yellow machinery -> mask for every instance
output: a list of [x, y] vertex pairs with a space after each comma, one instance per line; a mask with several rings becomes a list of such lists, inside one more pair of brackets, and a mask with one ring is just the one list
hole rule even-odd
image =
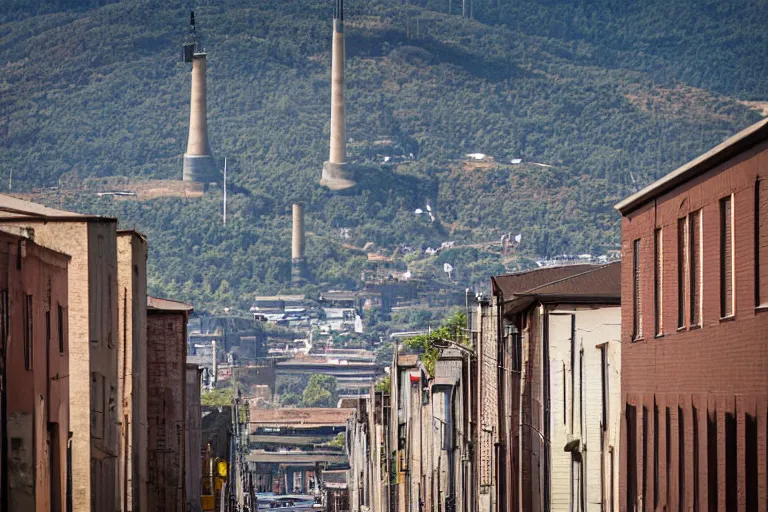
[[206, 453], [203, 460], [201, 508], [205, 512], [213, 512], [217, 511], [216, 504], [221, 502], [221, 494], [226, 491], [225, 485], [228, 479], [228, 461], [223, 458], [214, 458], [210, 457], [211, 451], [210, 443], [206, 448]]

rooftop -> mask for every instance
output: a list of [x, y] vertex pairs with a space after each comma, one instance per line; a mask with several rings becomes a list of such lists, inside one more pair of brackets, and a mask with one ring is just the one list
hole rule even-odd
[[575, 265], [567, 265], [539, 268], [522, 272], [492, 277], [493, 291], [495, 295], [501, 294], [506, 299], [518, 294], [557, 280], [582, 273], [597, 267], [597, 265], [587, 264], [577, 264]]
[[[499, 276], [507, 278], [507, 285], [512, 293], [504, 294], [504, 309], [506, 314], [519, 312], [535, 302], [589, 303], [594, 304], [619, 304], [621, 299], [621, 261], [607, 264], [592, 266], [587, 266], [579, 271], [564, 272], [563, 270], [581, 266], [553, 267], [547, 268], [536, 274], [536, 279], [521, 279], [514, 283], [513, 276]], [[513, 285], [529, 284], [535, 282], [536, 284], [527, 290]]]
[[44, 205], [24, 200], [11, 196], [0, 194], [0, 217], [3, 221], [34, 220], [79, 221], [97, 220], [110, 221], [115, 221], [114, 218], [83, 214], [50, 208]]
[[254, 297], [254, 302], [269, 301], [304, 301], [305, 297], [302, 295], [276, 295], [272, 296], [258, 296]]
[[182, 302], [166, 299], [147, 296], [147, 310], [164, 311], [176, 311], [193, 312], [193, 306]]
[[647, 202], [662, 195], [672, 189], [714, 168], [730, 159], [762, 142], [768, 141], [768, 118], [765, 118], [741, 131], [710, 150], [651, 184], [620, 202], [614, 207], [624, 215], [626, 215]]

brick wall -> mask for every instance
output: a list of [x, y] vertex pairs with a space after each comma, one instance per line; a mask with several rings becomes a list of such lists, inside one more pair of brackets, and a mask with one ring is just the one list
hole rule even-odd
[[[117, 319], [116, 222], [108, 219], [78, 221], [5, 221], [2, 230], [19, 233], [25, 227], [34, 228], [36, 243], [71, 256], [68, 272], [69, 377], [70, 395], [70, 428], [73, 433], [72, 448], [73, 502], [75, 512], [89, 512], [93, 510], [110, 510], [118, 506], [117, 456], [119, 439], [116, 406], [111, 422], [109, 409], [111, 389], [117, 395], [117, 354], [114, 341]], [[92, 429], [92, 410], [98, 410], [98, 429]], [[97, 397], [93, 395], [92, 375], [97, 375], [96, 389], [100, 391]]]
[[185, 458], [185, 415], [186, 331], [187, 313], [160, 311], [150, 309], [147, 315], [147, 406], [148, 428], [148, 510], [156, 510], [184, 512], [185, 508], [184, 476]]
[[[0, 300], [0, 333], [4, 334], [3, 344], [6, 367], [8, 430], [1, 433], [8, 436], [9, 452], [8, 464], [9, 488], [9, 510], [47, 511], [56, 506], [62, 509], [66, 501], [66, 459], [69, 424], [68, 340], [67, 331], [67, 256], [39, 246], [30, 241], [0, 233], [0, 288], [6, 298]], [[31, 360], [27, 356], [26, 332], [31, 334]], [[31, 321], [31, 332], [27, 330], [27, 320]]]
[[[768, 179], [768, 143], [764, 143], [682, 185], [622, 218], [622, 401], [625, 411], [622, 437], [621, 510], [632, 510], [643, 501], [647, 506], [692, 507], [695, 500], [703, 511], [709, 506], [736, 506], [743, 510], [765, 510], [768, 495], [765, 473], [766, 463], [766, 407], [768, 399], [768, 312], [755, 307], [755, 220], [766, 225], [765, 212], [755, 213], [756, 179]], [[703, 255], [701, 259], [702, 327], [678, 329], [678, 287], [677, 220], [697, 210], [701, 211]], [[732, 194], [734, 235], [735, 315], [731, 319], [720, 319], [720, 199]], [[662, 300], [663, 337], [654, 337], [654, 267], [653, 234], [655, 228], [662, 228], [663, 249]], [[632, 273], [633, 241], [640, 239], [640, 279], [643, 339], [631, 341], [634, 314]], [[645, 460], [648, 474], [642, 474]], [[664, 454], [671, 450], [669, 462]]]

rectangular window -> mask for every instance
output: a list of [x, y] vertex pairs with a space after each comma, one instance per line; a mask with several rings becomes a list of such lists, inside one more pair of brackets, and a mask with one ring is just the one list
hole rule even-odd
[[58, 342], [59, 352], [64, 353], [64, 317], [64, 308], [60, 305], [58, 305], [57, 327], [58, 333]]
[[640, 239], [634, 241], [633, 246], [633, 339], [638, 339], [642, 337], [642, 304], [640, 276]]
[[768, 306], [768, 187], [765, 179], [761, 179], [756, 182], [755, 189], [755, 262], [756, 306]]
[[662, 228], [657, 228], [654, 233], [654, 307], [655, 329], [655, 336], [663, 336], [663, 251]]
[[682, 504], [685, 503], [685, 497], [686, 493], [685, 484], [686, 477], [685, 456], [686, 451], [685, 428], [685, 417], [682, 408], [678, 406], [678, 487], [678, 503]]
[[627, 427], [627, 446], [626, 471], [627, 479], [626, 483], [627, 489], [627, 510], [636, 510], [635, 504], [638, 490], [637, 473], [637, 418], [636, 409], [633, 405], [626, 404], [625, 419]]
[[688, 239], [687, 228], [688, 228], [687, 217], [678, 219], [677, 243], [678, 255], [677, 253], [678, 267], [678, 328], [684, 328], [686, 325], [686, 298], [688, 291], [688, 258], [687, 256], [688, 252], [687, 243]]
[[8, 291], [4, 289], [0, 294], [0, 341], [2, 347], [7, 347], [8, 327], [9, 323], [8, 300]]
[[710, 411], [706, 413], [707, 429], [707, 473], [708, 479], [706, 483], [708, 492], [708, 510], [718, 510], [718, 457], [717, 448], [718, 444], [717, 433], [717, 411]]
[[91, 372], [91, 389], [90, 393], [91, 409], [91, 436], [95, 438], [102, 439], [104, 434], [104, 399], [105, 377], [97, 372]]
[[113, 348], [112, 329], [114, 325], [113, 318], [113, 299], [112, 274], [108, 274], [107, 291], [108, 314], [107, 317], [109, 323], [107, 327], [107, 343], [109, 348]]
[[654, 490], [653, 505], [655, 510], [659, 503], [659, 489], [660, 485], [659, 472], [660, 463], [659, 456], [659, 412], [658, 405], [654, 400], [654, 436], [653, 440], [654, 480], [653, 486]]
[[702, 273], [701, 256], [702, 258], [701, 215], [699, 210], [690, 214], [688, 223], [690, 236], [689, 251], [689, 259], [690, 297], [689, 301], [690, 309], [690, 322], [691, 326], [701, 326], [701, 313], [702, 303], [701, 299], [702, 285]]
[[50, 349], [51, 335], [51, 312], [46, 310], [45, 315], [45, 325], [46, 333], [45, 331], [46, 336], [45, 341], [46, 339], [46, 357], [48, 357]]
[[731, 412], [725, 412], [725, 460], [725, 508], [726, 512], [736, 512], [738, 509], [738, 463], [737, 459], [739, 455], [737, 437], [737, 419], [735, 414]]
[[32, 370], [33, 360], [33, 299], [31, 295], [25, 294], [25, 298], [23, 307], [24, 327], [24, 361], [26, 370]]
[[609, 402], [610, 398], [609, 381], [610, 373], [609, 375], [608, 356], [608, 344], [601, 345], [601, 364], [602, 372], [601, 370], [602, 392], [602, 430], [606, 432], [609, 415]]
[[721, 317], [728, 317], [734, 314], [734, 293], [733, 250], [734, 246], [733, 241], [733, 224], [732, 197], [728, 196], [720, 201], [720, 310]]

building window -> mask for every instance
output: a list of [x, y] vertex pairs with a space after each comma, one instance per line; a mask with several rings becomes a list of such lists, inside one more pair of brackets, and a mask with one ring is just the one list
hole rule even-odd
[[24, 307], [23, 305], [24, 328], [24, 361], [26, 370], [32, 370], [33, 364], [33, 300], [31, 295], [25, 294]]
[[663, 335], [663, 249], [662, 228], [657, 228], [654, 233], [654, 307], [655, 329], [655, 335], [659, 336]]
[[5, 288], [0, 294], [0, 342], [2, 347], [7, 347], [8, 329], [9, 323], [8, 300], [8, 292]]
[[734, 281], [733, 262], [734, 264], [733, 251], [734, 247], [733, 240], [733, 220], [732, 197], [728, 196], [720, 201], [720, 310], [721, 317], [728, 317], [734, 315]]
[[601, 358], [601, 373], [602, 395], [602, 431], [606, 431], [610, 413], [609, 410], [610, 396], [609, 381], [610, 377], [608, 359], [608, 344], [604, 344], [600, 346]]
[[46, 333], [45, 331], [46, 338], [45, 336], [46, 344], [46, 358], [50, 350], [51, 334], [51, 312], [46, 310], [45, 315], [45, 325]]
[[768, 201], [768, 190], [766, 190], [766, 179], [761, 179], [756, 182], [755, 189], [755, 295], [756, 306], [764, 307], [768, 307], [768, 224]]
[[640, 239], [633, 241], [633, 269], [632, 273], [633, 277], [633, 339], [638, 339], [642, 337], [642, 312], [640, 274]]
[[64, 353], [64, 308], [60, 305], [58, 305], [57, 327], [58, 335], [58, 345], [60, 353]]
[[114, 325], [113, 308], [113, 293], [112, 278], [112, 274], [108, 274], [107, 291], [108, 314], [107, 318], [108, 318], [109, 323], [107, 327], [108, 331], [107, 342], [109, 349], [114, 347], [112, 335], [112, 330]]
[[684, 328], [686, 324], [686, 298], [688, 291], [688, 260], [687, 255], [688, 251], [687, 244], [688, 235], [687, 234], [687, 217], [678, 219], [677, 241], [678, 279], [678, 328]]
[[699, 210], [690, 214], [688, 224], [690, 237], [689, 250], [689, 260], [690, 297], [689, 301], [690, 309], [690, 326], [701, 326], [701, 313], [702, 303], [701, 299], [702, 285], [702, 271], [701, 258], [702, 256], [701, 215]]
[[97, 372], [91, 372], [91, 389], [90, 393], [91, 407], [91, 435], [93, 438], [102, 439], [104, 434], [104, 401], [105, 377]]

